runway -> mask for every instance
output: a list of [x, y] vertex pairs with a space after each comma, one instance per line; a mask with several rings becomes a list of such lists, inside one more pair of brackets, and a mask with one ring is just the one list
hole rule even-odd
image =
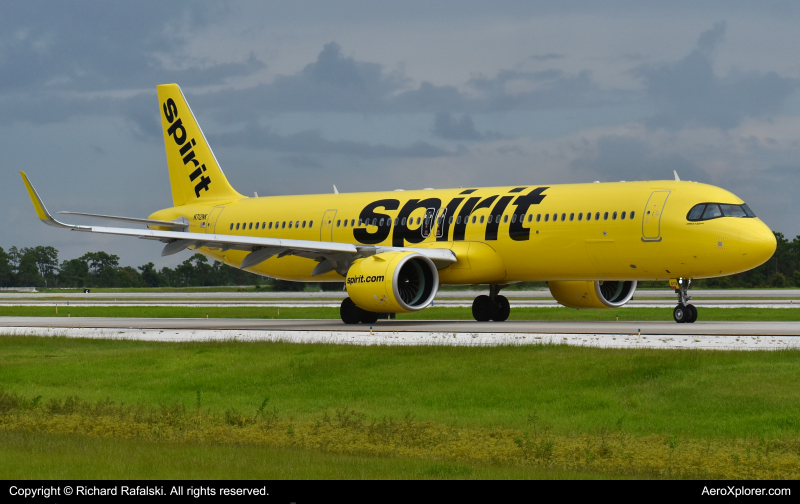
[[767, 350], [800, 349], [800, 322], [698, 322], [694, 324], [679, 324], [667, 322], [596, 322], [507, 321], [501, 323], [466, 321], [380, 321], [372, 326], [362, 325], [347, 326], [337, 320], [205, 319], [1, 317], [0, 333], [8, 335], [56, 336], [177, 342], [186, 341], [214, 341], [225, 340], [374, 345], [434, 345], [467, 346], [528, 345], [550, 343], [609, 348], [661, 348], [684, 349]]

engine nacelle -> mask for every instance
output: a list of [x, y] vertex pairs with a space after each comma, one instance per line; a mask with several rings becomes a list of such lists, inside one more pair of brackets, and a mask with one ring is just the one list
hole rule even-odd
[[637, 286], [637, 281], [556, 281], [548, 283], [552, 295], [562, 305], [574, 308], [597, 308], [604, 309], [621, 307], [631, 299]]
[[355, 261], [347, 272], [346, 279], [346, 289], [351, 300], [359, 307], [367, 311], [383, 313], [411, 312], [420, 310], [430, 305], [438, 291], [439, 279], [437, 268], [430, 259], [416, 252], [386, 252]]

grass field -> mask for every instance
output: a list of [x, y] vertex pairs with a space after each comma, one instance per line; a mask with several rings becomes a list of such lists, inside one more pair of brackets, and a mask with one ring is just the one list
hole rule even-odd
[[[140, 307], [130, 306], [94, 307], [88, 306], [61, 306], [57, 308], [49, 306], [0, 306], [0, 316], [59, 317], [136, 317], [159, 318], [206, 318], [206, 314], [211, 318], [291, 319], [339, 319], [339, 308], [313, 307], [204, 307], [162, 306]], [[518, 307], [511, 310], [510, 320], [555, 320], [574, 321], [615, 320], [618, 314], [620, 320], [637, 321], [672, 321], [672, 308], [631, 308], [625, 307], [615, 310], [579, 310], [563, 307], [542, 308], [536, 307]], [[740, 308], [701, 308], [699, 320], [708, 321], [800, 321], [800, 309]], [[416, 312], [396, 315], [398, 320], [473, 320], [471, 308], [445, 307], [434, 307]]]
[[[599, 349], [548, 345], [521, 347], [373, 347], [226, 342], [206, 343], [163, 343], [4, 336], [0, 341], [0, 452], [9, 457], [26, 451], [37, 455], [19, 467], [47, 467], [38, 473], [67, 478], [119, 473], [149, 477], [143, 462], [151, 459], [160, 477], [247, 477], [256, 474], [301, 478], [312, 477], [645, 477], [800, 478], [800, 377], [797, 351], [743, 352]], [[215, 458], [230, 460], [241, 450], [243, 460], [203, 472]], [[10, 462], [0, 462], [0, 478], [18, 477]], [[131, 450], [130, 460], [109, 464], [124, 448]], [[193, 473], [174, 460], [194, 460], [199, 472]], [[124, 438], [123, 449], [107, 440]]]

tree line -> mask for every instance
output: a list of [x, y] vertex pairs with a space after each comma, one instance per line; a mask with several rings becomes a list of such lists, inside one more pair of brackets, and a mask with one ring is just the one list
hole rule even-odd
[[[306, 284], [264, 278], [215, 261], [211, 262], [202, 254], [195, 254], [174, 268], [163, 267], [159, 270], [150, 262], [136, 268], [129, 266], [119, 266], [119, 256], [102, 252], [88, 252], [80, 257], [59, 262], [58, 250], [50, 246], [42, 246], [18, 248], [13, 245], [7, 252], [0, 246], [0, 287], [31, 287], [80, 288], [103, 287], [115, 288], [136, 287], [179, 287], [257, 285], [279, 290], [303, 290]], [[790, 241], [776, 231], [777, 249], [772, 258], [757, 268], [740, 274], [711, 279], [698, 280], [694, 285], [698, 287], [719, 288], [777, 287], [800, 286], [800, 235]], [[321, 283], [322, 290], [341, 290], [342, 283]]]

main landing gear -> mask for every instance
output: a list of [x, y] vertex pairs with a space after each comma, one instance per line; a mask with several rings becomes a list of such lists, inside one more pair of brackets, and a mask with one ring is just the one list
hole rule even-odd
[[691, 279], [678, 278], [678, 287], [676, 290], [678, 297], [678, 303], [673, 312], [674, 320], [678, 323], [693, 323], [697, 320], [698, 312], [695, 306], [687, 302], [693, 298], [687, 294], [692, 282]]
[[376, 323], [379, 317], [379, 313], [370, 312], [360, 308], [348, 297], [342, 301], [340, 308], [340, 314], [342, 321], [346, 324], [355, 324], [359, 323], [372, 324]]
[[498, 322], [507, 320], [510, 314], [510, 305], [508, 300], [505, 296], [499, 295], [499, 291], [506, 285], [490, 285], [490, 295], [481, 295], [475, 298], [473, 302], [472, 309], [473, 316], [476, 321], [483, 322], [493, 320]]

